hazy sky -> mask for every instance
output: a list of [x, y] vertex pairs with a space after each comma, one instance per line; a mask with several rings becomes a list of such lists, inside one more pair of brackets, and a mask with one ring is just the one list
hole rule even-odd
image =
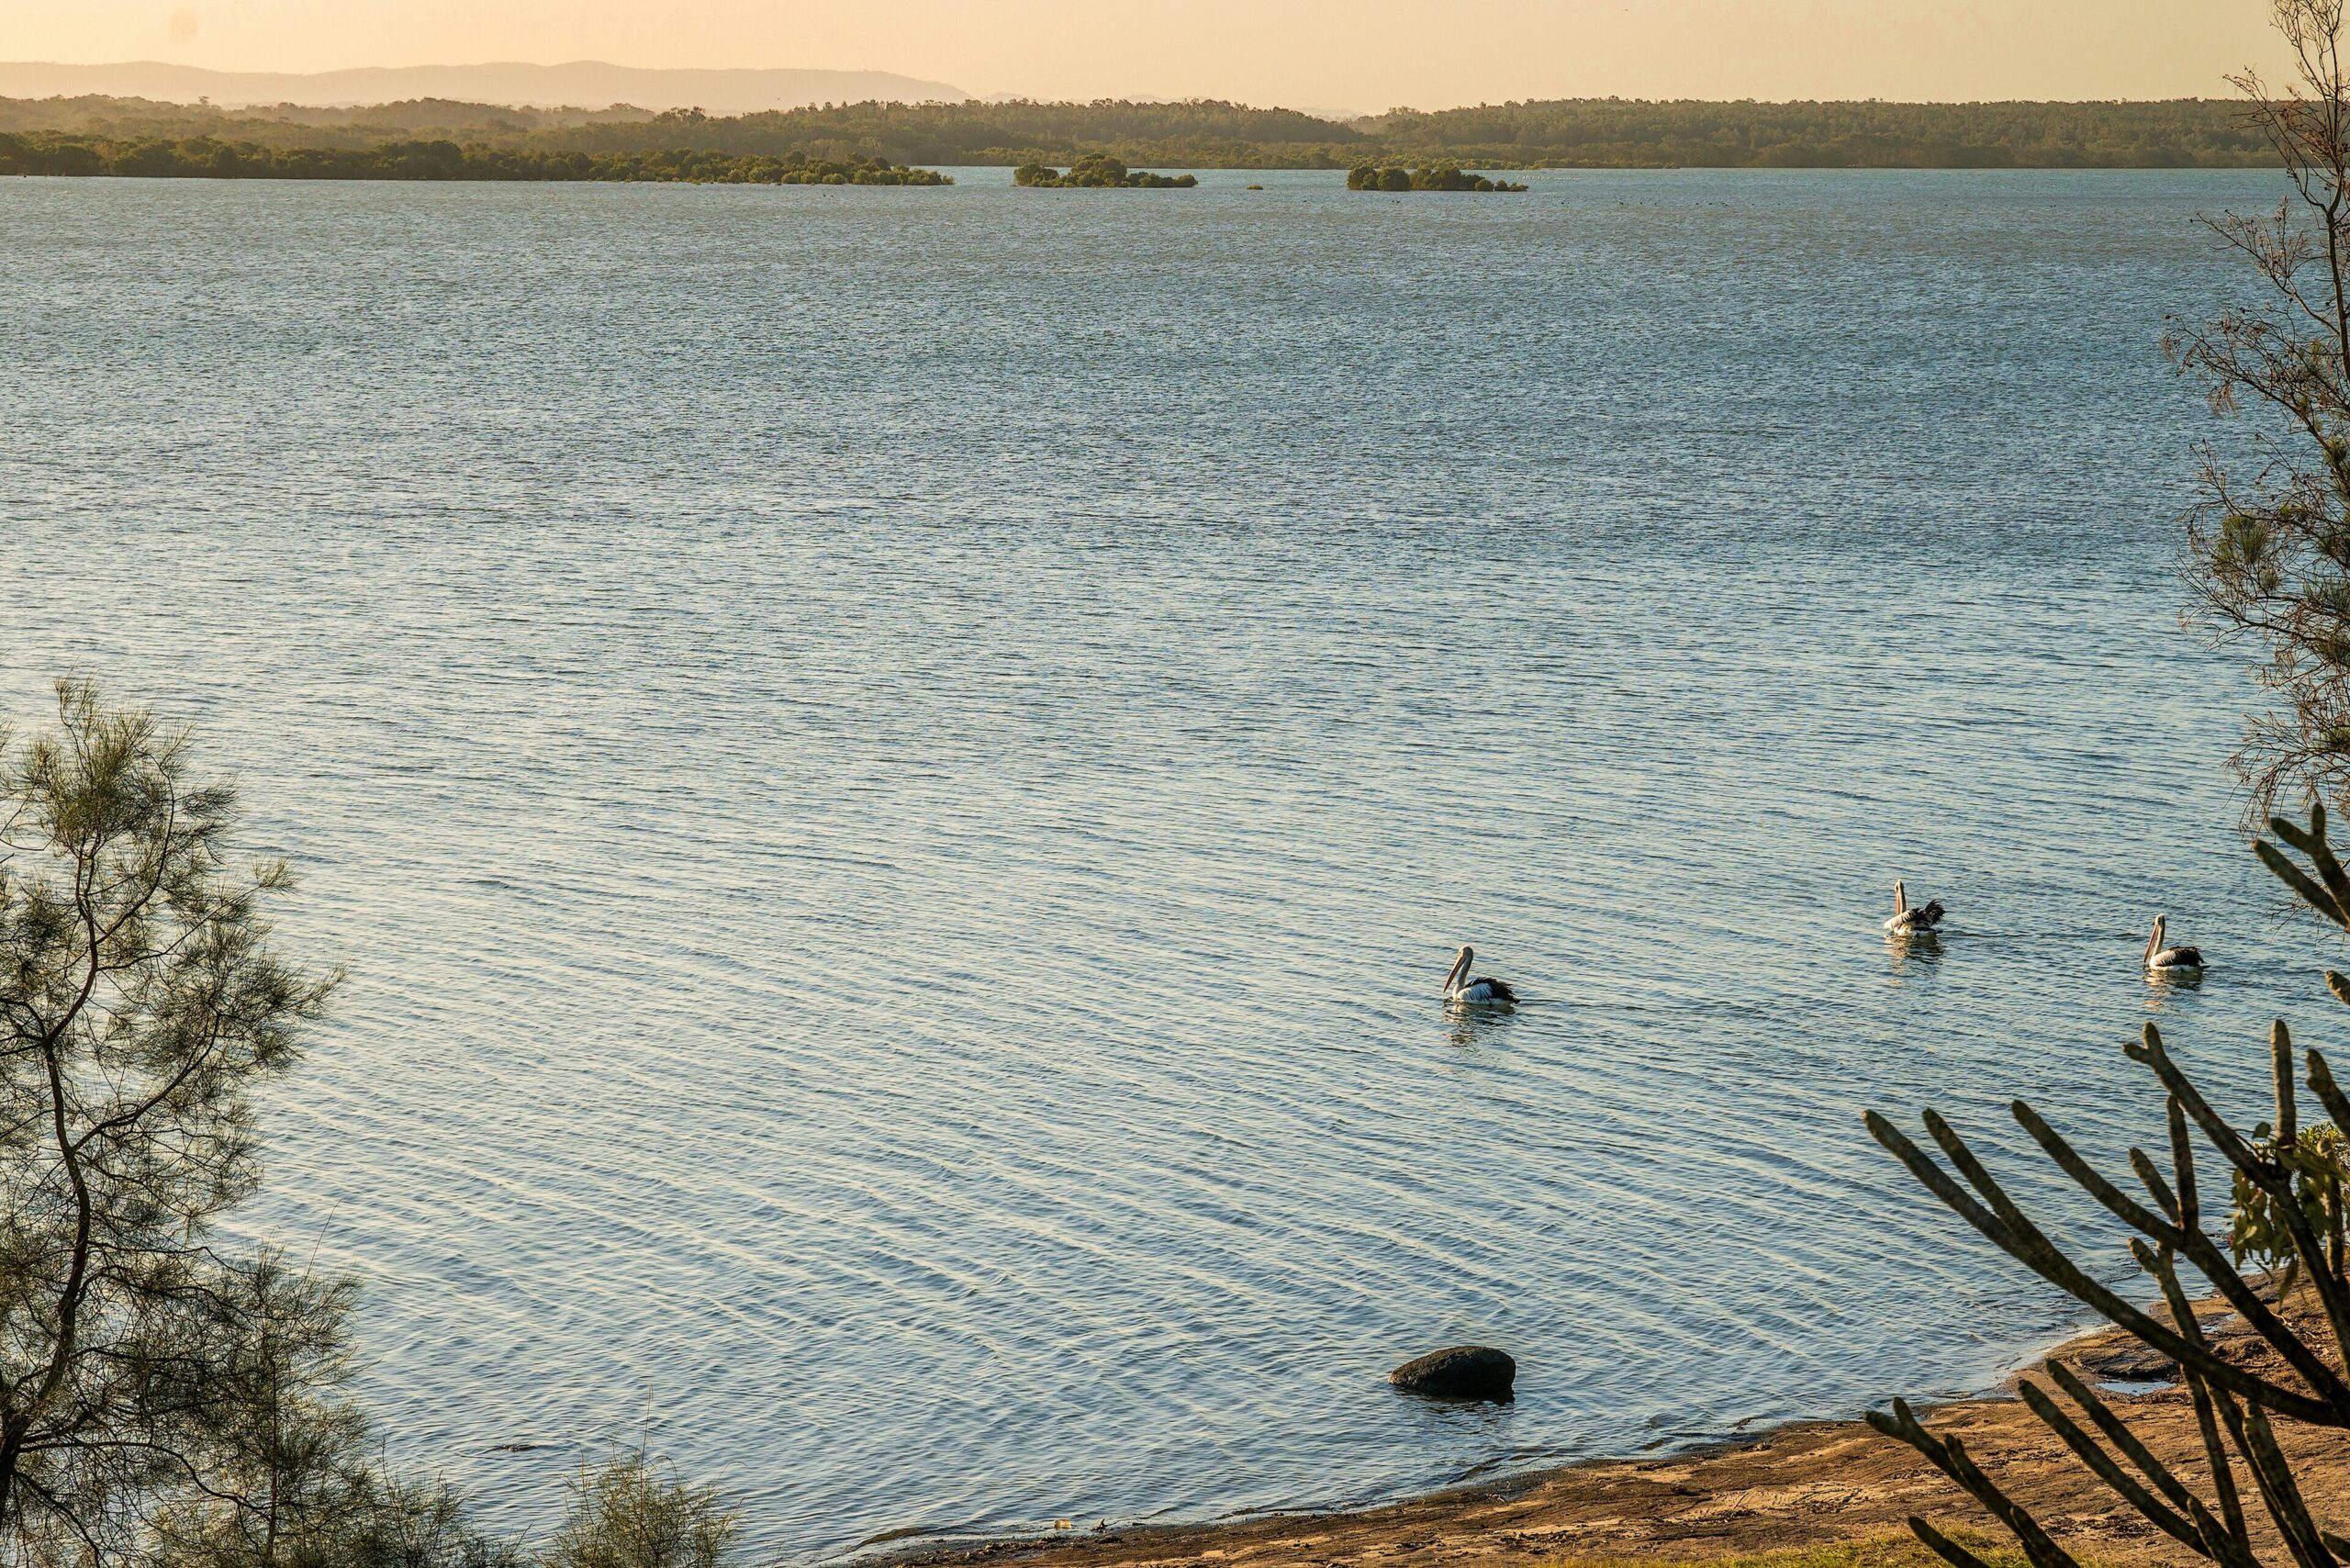
[[2273, 61], [2264, 0], [0, 0], [0, 59], [98, 62], [144, 58], [239, 70], [320, 70], [351, 66], [593, 59], [648, 66], [757, 65], [890, 70], [955, 84], [975, 93], [1019, 92], [1046, 96], [1207, 95], [1325, 108], [1433, 107], [1505, 98], [1584, 95], [1930, 98], [2168, 96], [2219, 94], [2224, 71]]

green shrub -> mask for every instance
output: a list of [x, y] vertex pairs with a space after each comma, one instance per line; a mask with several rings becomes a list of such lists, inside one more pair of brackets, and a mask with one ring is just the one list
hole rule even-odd
[[2292, 1217], [2284, 1213], [2288, 1201], [2298, 1210], [2301, 1222], [2327, 1241], [2333, 1272], [2341, 1273], [2344, 1239], [2341, 1226], [2346, 1154], [2340, 1129], [2330, 1125], [2278, 1134], [2265, 1121], [2256, 1126], [2251, 1138], [2256, 1149], [2287, 1173], [2290, 1197], [2257, 1184], [2239, 1170], [2232, 1176], [2229, 1237], [2232, 1255], [2238, 1264], [2249, 1260], [2276, 1276], [2279, 1296], [2290, 1292], [2300, 1271], [2300, 1255], [2293, 1238]]
[[642, 1452], [617, 1454], [601, 1464], [584, 1468], [575, 1479], [572, 1508], [555, 1537], [537, 1556], [540, 1568], [714, 1568], [725, 1562], [740, 1532], [735, 1517], [721, 1508], [713, 1493], [690, 1487], [658, 1471]]

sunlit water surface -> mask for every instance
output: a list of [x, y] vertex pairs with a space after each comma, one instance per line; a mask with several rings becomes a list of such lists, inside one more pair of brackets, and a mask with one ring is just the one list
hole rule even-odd
[[[364, 1279], [365, 1394], [404, 1460], [446, 1469], [503, 1529], [543, 1526], [577, 1462], [639, 1438], [733, 1498], [764, 1553], [828, 1557], [892, 1529], [957, 1534], [1343, 1502], [1981, 1384], [2078, 1316], [1945, 1220], [1861, 1131], [1861, 1110], [1939, 1104], [2015, 1154], [1999, 1105], [2021, 1092], [2107, 1155], [2159, 1125], [2119, 1046], [2158, 1012], [2188, 1059], [2249, 1110], [2269, 1011], [2329, 1028], [2312, 945], [2242, 846], [2224, 760], [2248, 695], [2241, 675], [2179, 631], [2176, 519], [2206, 412], [2157, 352], [2163, 313], [2207, 308], [2232, 279], [2193, 214], [2270, 198], [2245, 174], [1548, 174], [1523, 197], [1355, 196], [1332, 175], [1214, 174], [1197, 193], [1017, 192], [991, 170], [938, 191], [14, 181], [0, 185], [0, 706], [27, 722], [69, 670], [198, 724], [206, 760], [247, 783], [253, 846], [301, 867], [285, 945], [351, 978], [305, 1069], [269, 1096], [269, 1189], [239, 1225]], [[1467, 1339], [1521, 1358], [1515, 1406], [1433, 1406], [1381, 1381], [1406, 1355]], [[1529, 998], [1514, 1017], [1448, 1019], [1436, 988], [1460, 941]], [[2157, 907], [2219, 964], [2198, 991], [2150, 992], [2135, 960]], [[1897, 874], [1954, 912], [1940, 955], [1897, 957], [1875, 932]]]

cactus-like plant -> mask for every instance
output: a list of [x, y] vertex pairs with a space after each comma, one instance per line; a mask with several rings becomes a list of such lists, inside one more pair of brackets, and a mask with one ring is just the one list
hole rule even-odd
[[[2166, 1098], [2168, 1169], [2137, 1148], [2128, 1160], [2148, 1201], [2141, 1201], [2098, 1172], [2024, 1101], [2009, 1106], [2018, 1123], [2067, 1177], [2133, 1231], [2132, 1255], [2161, 1288], [2163, 1313], [2143, 1310], [2086, 1271], [2019, 1208], [1958, 1133], [1931, 1110], [1922, 1118], [1940, 1161], [1875, 1111], [1865, 1117], [1870, 1132], [1941, 1201], [2001, 1249], [2177, 1365], [2201, 1435], [2202, 1473], [2185, 1476], [2158, 1460], [2113, 1408], [2069, 1368], [2051, 1361], [2045, 1374], [2063, 1400], [2034, 1381], [2020, 1384], [2022, 1400], [2094, 1473], [2153, 1526], [2206, 1559], [2231, 1568], [2263, 1568], [2247, 1519], [2247, 1490], [2272, 1523], [2295, 1568], [2333, 1568], [2350, 1562], [2350, 1540], [2323, 1529], [2311, 1514], [2274, 1432], [2275, 1418], [2350, 1430], [2350, 1384], [2343, 1371], [2350, 1346], [2350, 1278], [2345, 1278], [2343, 1184], [2301, 1156], [2313, 1142], [2300, 1132], [2293, 1043], [2281, 1019], [2269, 1036], [2276, 1118], [2264, 1136], [2246, 1137], [2222, 1119], [2172, 1058], [2152, 1023], [2126, 1053], [2151, 1071]], [[2034, 1568], [2078, 1568], [2073, 1557], [1971, 1459], [1958, 1438], [1936, 1435], [1899, 1399], [1869, 1423], [1909, 1444], [2011, 1530]], [[2350, 876], [2329, 846], [2322, 806], [2312, 806], [2307, 827], [2274, 817], [2258, 857], [2313, 909], [2350, 933]], [[2219, 1355], [2196, 1316], [2182, 1260], [2283, 1360], [2285, 1372], [2273, 1376]], [[2297, 1320], [2283, 1310], [2285, 1291], [2247, 1279], [2227, 1249], [2248, 1213], [2256, 1215], [2264, 1244], [2313, 1300], [2313, 1312]], [[2233, 1174], [2235, 1225], [2222, 1240], [2207, 1232], [2198, 1183], [2198, 1136]], [[2350, 1134], [2350, 1103], [2320, 1051], [2300, 1058], [2303, 1080], [2337, 1134]], [[1917, 1517], [1908, 1523], [1921, 1541], [1957, 1568], [1986, 1568], [1982, 1560]], [[2350, 978], [2328, 970], [2328, 988], [2350, 1004]]]

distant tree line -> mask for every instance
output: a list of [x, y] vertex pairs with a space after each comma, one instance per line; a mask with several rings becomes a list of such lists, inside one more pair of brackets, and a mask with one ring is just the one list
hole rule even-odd
[[535, 151], [626, 152], [669, 148], [914, 165], [1068, 165], [1091, 153], [1106, 153], [1132, 165], [1345, 167], [1358, 159], [1359, 136], [1345, 126], [1292, 111], [1207, 102], [1181, 104], [856, 104], [715, 118], [692, 109], [521, 110], [432, 99], [337, 110], [286, 106], [241, 111], [132, 99], [87, 97], [0, 101], [0, 131], [57, 130], [123, 140], [211, 138], [269, 146], [366, 148], [401, 140], [431, 140]]
[[1017, 185], [1035, 187], [1159, 188], [1188, 188], [1197, 186], [1197, 177], [1190, 174], [1171, 176], [1144, 170], [1130, 169], [1123, 162], [1101, 153], [1078, 159], [1067, 172], [1045, 163], [1024, 163], [1015, 169], [1014, 181]]
[[182, 140], [145, 138], [129, 140], [54, 132], [0, 132], [0, 175], [98, 175], [224, 178], [466, 181], [590, 181], [781, 185], [938, 185], [952, 180], [928, 170], [891, 166], [855, 157], [833, 160], [667, 149], [632, 152], [559, 151], [459, 145], [449, 140], [399, 141], [371, 148], [272, 147], [199, 137]]
[[185, 140], [199, 136], [274, 145], [364, 147], [407, 139], [510, 144], [537, 131], [595, 123], [645, 123], [656, 118], [652, 111], [623, 105], [599, 109], [507, 106], [431, 98], [365, 106], [319, 106], [287, 104], [232, 108], [204, 103], [191, 105], [95, 95], [35, 99], [0, 98], [0, 131], [60, 130], [121, 139]]
[[1522, 192], [1528, 188], [1525, 185], [1472, 174], [1455, 162], [1444, 161], [1416, 169], [1399, 166], [1360, 165], [1349, 171], [1347, 184], [1348, 189], [1387, 192], [1434, 191], [1440, 192]]
[[2153, 167], [2265, 166], [2274, 162], [2266, 140], [2241, 101], [2196, 99], [2145, 102], [1911, 104], [1871, 102], [1655, 102], [1607, 99], [1516, 103], [1427, 113], [1401, 110], [1354, 124], [1363, 134], [1397, 153], [1494, 167], [1742, 166], [1828, 167]]
[[0, 131], [62, 131], [118, 141], [208, 140], [268, 148], [372, 150], [397, 143], [438, 140], [518, 152], [631, 155], [676, 151], [890, 166], [1069, 164], [1096, 153], [1136, 166], [1274, 168], [1427, 167], [1446, 160], [1472, 168], [1736, 166], [1838, 167], [2261, 167], [2269, 153], [2239, 101], [2192, 99], [2144, 102], [1923, 104], [1862, 102], [1770, 103], [1586, 99], [1513, 103], [1427, 113], [1405, 109], [1348, 122], [1211, 100], [1173, 103], [863, 103], [717, 118], [694, 110], [516, 109], [429, 99], [341, 110], [287, 106], [240, 111], [114, 97], [0, 100]]

